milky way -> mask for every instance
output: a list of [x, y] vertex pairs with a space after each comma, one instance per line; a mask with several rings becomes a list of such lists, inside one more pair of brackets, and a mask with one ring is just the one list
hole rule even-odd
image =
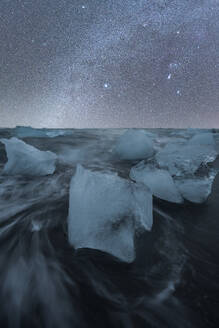
[[29, 125], [41, 127], [195, 127], [219, 127], [219, 0], [116, 0], [6, 0], [0, 0], [0, 126]]

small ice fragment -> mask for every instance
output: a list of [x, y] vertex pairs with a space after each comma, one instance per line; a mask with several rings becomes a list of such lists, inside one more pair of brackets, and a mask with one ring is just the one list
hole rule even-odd
[[31, 231], [33, 232], [37, 232], [41, 230], [42, 228], [42, 222], [37, 221], [33, 220], [31, 223]]

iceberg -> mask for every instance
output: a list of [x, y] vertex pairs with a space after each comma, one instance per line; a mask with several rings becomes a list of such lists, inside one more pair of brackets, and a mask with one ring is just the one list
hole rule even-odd
[[128, 160], [139, 160], [148, 158], [154, 155], [154, 147], [153, 142], [151, 139], [150, 135], [148, 135], [146, 131], [140, 130], [134, 130], [130, 129], [132, 130], [127, 130], [123, 135], [118, 138], [114, 151], [121, 159]]
[[19, 138], [33, 137], [34, 138], [43, 138], [48, 137], [53, 138], [58, 136], [71, 135], [72, 135], [72, 131], [68, 129], [49, 129], [41, 128], [43, 129], [33, 128], [29, 126], [17, 126], [15, 129], [15, 136]]
[[47, 136], [46, 131], [45, 129], [39, 129], [33, 128], [30, 126], [16, 126], [15, 131], [15, 136], [19, 138], [32, 137], [34, 137], [43, 138]]
[[5, 145], [8, 161], [5, 165], [3, 170], [3, 174], [11, 175], [21, 175], [40, 176], [52, 174], [54, 173], [56, 167], [56, 163], [57, 155], [49, 151], [41, 151], [17, 138], [14, 137], [10, 139], [0, 139], [0, 141]]
[[210, 176], [211, 177], [197, 178], [197, 177], [179, 180], [175, 182], [177, 187], [183, 198], [191, 202], [199, 204], [205, 202], [211, 193], [212, 186], [216, 173], [215, 173]]
[[187, 174], [191, 174], [195, 173], [202, 164], [206, 164], [210, 162], [214, 161], [217, 156], [217, 150], [216, 152], [215, 142], [212, 133], [201, 133], [194, 136], [188, 141], [180, 144], [176, 142], [169, 143], [155, 155], [156, 160], [160, 167], [168, 170], [172, 176], [182, 176]]
[[143, 161], [131, 169], [130, 174], [130, 178], [137, 182], [141, 182], [147, 186], [151, 191], [153, 195], [160, 199], [171, 202], [176, 203], [183, 203], [183, 199], [180, 194], [176, 187], [173, 179], [169, 172], [165, 170], [155, 168], [149, 165], [145, 165]]
[[68, 226], [68, 232], [69, 242], [76, 248], [89, 248], [98, 249], [109, 253], [127, 262], [131, 262], [135, 259], [134, 240], [135, 231], [147, 230], [151, 230], [153, 221], [152, 212], [152, 196], [148, 188], [141, 184], [137, 183], [121, 178], [115, 173], [94, 172], [84, 168], [80, 165], [77, 165], [76, 172], [71, 181], [70, 188], [69, 203]]

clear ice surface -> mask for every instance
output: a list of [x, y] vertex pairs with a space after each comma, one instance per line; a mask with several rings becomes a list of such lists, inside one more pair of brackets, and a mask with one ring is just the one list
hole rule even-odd
[[150, 165], [144, 164], [144, 160], [130, 170], [130, 178], [138, 182], [144, 183], [151, 191], [153, 195], [159, 198], [170, 202], [177, 203], [182, 203], [183, 199], [176, 187], [173, 179], [169, 172], [165, 170], [155, 168]]
[[209, 177], [197, 178], [197, 177], [182, 179], [175, 181], [177, 187], [183, 198], [191, 202], [199, 204], [205, 202], [211, 193], [212, 186], [216, 173], [214, 173]]
[[162, 149], [157, 153], [155, 157], [158, 164], [159, 164], [160, 168], [164, 168], [168, 170], [172, 176], [183, 176], [187, 174], [191, 174], [195, 173], [201, 164], [206, 164], [206, 163], [214, 161], [217, 155], [214, 139], [212, 133], [199, 133], [191, 138], [190, 140], [183, 143], [175, 142], [169, 143]]
[[56, 162], [57, 156], [53, 153], [49, 151], [41, 151], [33, 146], [28, 144], [23, 141], [14, 137], [10, 139], [0, 139], [0, 140], [5, 146], [6, 151], [8, 160], [3, 169], [3, 174], [10, 175], [17, 175], [40, 176], [53, 174], [55, 170], [56, 166]]
[[69, 242], [76, 248], [81, 248], [85, 247], [97, 249], [108, 252], [124, 261], [129, 262], [133, 261], [135, 257], [134, 242], [134, 236], [136, 231], [145, 230], [151, 230], [153, 221], [152, 212], [152, 196], [148, 188], [141, 184], [124, 179], [113, 173], [104, 173], [91, 171], [84, 168], [80, 165], [77, 165], [76, 172], [71, 181], [70, 185], [68, 225], [68, 230]]

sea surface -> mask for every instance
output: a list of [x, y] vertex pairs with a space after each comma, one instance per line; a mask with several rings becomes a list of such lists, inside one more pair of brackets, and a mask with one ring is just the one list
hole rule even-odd
[[[219, 327], [219, 174], [215, 178], [210, 196], [205, 203], [199, 205], [188, 202], [181, 204], [175, 204], [153, 198], [153, 230], [136, 236], [135, 240], [136, 250], [136, 261], [131, 264], [124, 263], [111, 255], [97, 250], [83, 249], [76, 251], [69, 245], [67, 234], [67, 221], [69, 202], [69, 184], [78, 163], [89, 169], [104, 172], [116, 172], [122, 177], [128, 179], [130, 169], [137, 162], [121, 160], [113, 155], [113, 148], [119, 136], [124, 133], [125, 129], [45, 130], [17, 129], [0, 129], [0, 138], [17, 137], [41, 150], [49, 150], [57, 154], [58, 160], [54, 174], [40, 177], [2, 174], [7, 158], [4, 145], [0, 142], [0, 327], [122, 327], [126, 328], [151, 327]], [[154, 129], [146, 129], [154, 135], [155, 148], [160, 149], [171, 140], [187, 140], [198, 130]], [[219, 130], [208, 130], [213, 132], [219, 152]], [[219, 158], [210, 165], [219, 171]]]

